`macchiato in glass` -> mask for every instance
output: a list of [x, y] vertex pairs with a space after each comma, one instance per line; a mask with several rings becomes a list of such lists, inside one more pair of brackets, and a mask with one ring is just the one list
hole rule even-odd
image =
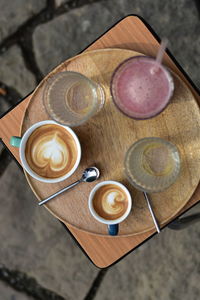
[[130, 182], [137, 188], [143, 191], [148, 192], [160, 192], [167, 188], [174, 183], [178, 176], [180, 171], [180, 157], [179, 152], [176, 146], [170, 142], [160, 138], [154, 137], [150, 137], [148, 138], [144, 138], [139, 140], [132, 145], [127, 152], [125, 159], [125, 171], [126, 175]]

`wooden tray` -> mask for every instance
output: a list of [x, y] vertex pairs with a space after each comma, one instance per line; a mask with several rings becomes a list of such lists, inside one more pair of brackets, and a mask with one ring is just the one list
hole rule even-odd
[[[141, 193], [137, 191], [128, 183], [123, 174], [123, 162], [125, 153], [131, 144], [140, 138], [151, 136], [156, 136], [164, 138], [176, 144], [181, 152], [182, 164], [181, 173], [176, 183], [164, 192], [152, 195], [153, 208], [160, 224], [167, 222], [184, 206], [192, 195], [199, 182], [200, 174], [200, 127], [199, 108], [192, 94], [185, 84], [174, 73], [175, 89], [175, 94], [170, 104], [165, 111], [153, 119], [142, 121], [135, 121], [126, 117], [117, 110], [111, 100], [109, 89], [109, 82], [114, 69], [120, 62], [129, 57], [140, 54], [130, 50], [114, 49], [106, 49], [87, 52], [66, 61], [50, 73], [41, 83], [35, 91], [27, 108], [22, 128], [22, 135], [33, 123], [49, 118], [43, 108], [42, 97], [45, 80], [54, 73], [66, 70], [73, 70], [81, 73], [100, 83], [104, 87], [106, 94], [106, 103], [102, 111], [83, 126], [74, 129], [81, 142], [83, 154], [79, 170], [71, 177], [60, 184], [47, 184], [39, 182], [27, 174], [26, 175], [30, 185], [39, 200], [44, 198], [79, 178], [85, 166], [96, 165], [101, 169], [101, 177], [99, 181], [111, 179], [119, 181], [125, 184], [131, 192], [133, 199], [133, 209], [127, 220], [120, 225], [120, 235], [128, 235], [137, 234], [151, 230], [154, 226], [146, 204]], [[96, 183], [83, 184], [49, 202], [46, 206], [52, 214], [65, 223], [85, 231], [103, 235], [107, 234], [106, 226], [99, 223], [90, 216], [87, 204], [89, 192]]]

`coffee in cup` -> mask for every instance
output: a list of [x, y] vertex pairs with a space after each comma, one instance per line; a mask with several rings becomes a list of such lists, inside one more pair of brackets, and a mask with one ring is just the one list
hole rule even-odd
[[25, 170], [34, 178], [44, 182], [59, 182], [71, 176], [77, 168], [79, 164], [81, 156], [81, 150], [79, 141], [76, 135], [71, 128], [59, 124], [54, 121], [48, 120], [39, 122], [30, 127], [25, 133], [22, 138], [16, 137], [11, 137], [10, 144], [19, 148], [21, 163]]
[[88, 203], [90, 212], [95, 219], [100, 222], [108, 225], [108, 233], [111, 235], [117, 235], [118, 231], [119, 223], [125, 220], [131, 211], [132, 203], [131, 195], [126, 187], [120, 183], [116, 181], [104, 181], [97, 184], [93, 189], [90, 194]]
[[93, 205], [94, 209], [99, 216], [107, 220], [114, 220], [119, 218], [124, 215], [124, 214], [127, 210], [128, 206], [128, 199], [127, 195], [123, 189], [117, 185], [115, 184], [108, 184], [100, 187], [95, 193], [93, 197]]
[[28, 139], [26, 143], [25, 152], [26, 159], [31, 169], [41, 177], [50, 178], [57, 178], [63, 176], [69, 172], [73, 167], [77, 159], [78, 153], [76, 143], [74, 139], [70, 133], [63, 127], [56, 124], [48, 124], [39, 127], [32, 132]]

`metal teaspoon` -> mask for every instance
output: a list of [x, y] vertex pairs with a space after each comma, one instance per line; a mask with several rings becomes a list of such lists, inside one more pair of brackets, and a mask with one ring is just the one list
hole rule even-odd
[[57, 196], [73, 187], [82, 182], [92, 182], [98, 179], [100, 174], [99, 170], [95, 167], [90, 167], [85, 169], [81, 178], [77, 181], [64, 188], [57, 192], [53, 194], [47, 198], [38, 202], [39, 207], [40, 206], [44, 204], [50, 200], [56, 197]]

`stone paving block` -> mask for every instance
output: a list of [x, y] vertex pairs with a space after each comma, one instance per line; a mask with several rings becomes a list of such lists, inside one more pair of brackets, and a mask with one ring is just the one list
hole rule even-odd
[[[34, 44], [34, 49], [38, 65], [42, 72], [46, 74], [53, 68], [63, 61], [70, 57], [75, 55], [82, 50], [95, 39], [104, 31], [106, 30], [108, 24], [112, 24], [112, 19], [114, 22], [115, 18], [102, 4], [95, 4], [87, 5], [77, 9], [74, 9], [69, 12], [58, 17], [47, 23], [41, 25], [36, 28], [33, 36]], [[95, 24], [94, 20], [99, 20]]]
[[3, 98], [0, 94], [0, 116], [9, 109], [9, 105], [8, 104], [4, 98], [4, 96]]
[[37, 202], [23, 175], [14, 161], [11, 163], [3, 175], [0, 179], [0, 201], [1, 205], [0, 222], [0, 240], [2, 241], [0, 249], [0, 263], [5, 264], [7, 268], [20, 270], [35, 278], [39, 284], [48, 289], [67, 299], [73, 299], [82, 300], [87, 293], [98, 271], [78, 247], [60, 223], [43, 207], [37, 206]]
[[61, 62], [83, 50], [86, 46], [92, 42], [116, 22], [128, 14], [139, 14], [153, 27], [160, 37], [167, 36], [170, 41], [169, 48], [183, 67], [188, 73], [198, 86], [200, 86], [200, 80], [198, 74], [198, 66], [200, 63], [200, 50], [199, 46], [200, 42], [198, 13], [194, 4], [194, 1], [186, 0], [175, 1], [171, 0], [167, 1], [153, 0], [108, 0], [88, 5], [73, 10], [58, 17], [47, 23], [41, 25], [36, 28], [33, 36], [34, 44], [34, 48], [38, 64], [42, 72], [46, 74]]
[[24, 294], [21, 293], [13, 289], [8, 285], [5, 283], [0, 281], [0, 299], [3, 300], [33, 300], [33, 298]]
[[0, 3], [0, 43], [5, 38], [17, 30], [20, 25], [21, 25], [30, 18], [34, 15], [41, 11], [45, 6], [46, 2], [46, 0], [34, 1], [36, 0], [14, 0], [16, 1], [8, 0], [1, 0]]
[[[1, 116], [1, 115], [9, 109], [9, 105], [8, 104], [5, 100], [4, 97], [3, 98], [0, 94], [0, 118]], [[4, 148], [2, 143], [0, 141], [0, 156], [1, 154], [1, 153], [3, 149]]]
[[[200, 246], [199, 240], [200, 236], [200, 227], [198, 222], [185, 229], [178, 231], [173, 231], [169, 229], [165, 229], [159, 234], [137, 249], [117, 264], [109, 269], [94, 300], [119, 300], [123, 299], [130, 300], [134, 299], [145, 300], [167, 300], [171, 299], [176, 300], [185, 299], [196, 300], [200, 298], [200, 288], [199, 284], [200, 276], [199, 260]], [[193, 209], [189, 212], [200, 212], [200, 205], [198, 205]]]
[[0, 142], [0, 156], [4, 148], [3, 144]]
[[5, 83], [6, 85], [11, 86], [17, 90], [22, 96], [26, 96], [29, 93], [34, 89], [36, 85], [36, 82], [35, 78], [31, 72], [27, 70], [23, 59], [21, 50], [18, 46], [14, 46], [10, 48], [10, 49], [0, 56], [0, 74], [1, 74], [0, 78], [1, 82]]
[[55, 6], [56, 8], [64, 4], [66, 4], [71, 1], [69, 0], [55, 0]]

